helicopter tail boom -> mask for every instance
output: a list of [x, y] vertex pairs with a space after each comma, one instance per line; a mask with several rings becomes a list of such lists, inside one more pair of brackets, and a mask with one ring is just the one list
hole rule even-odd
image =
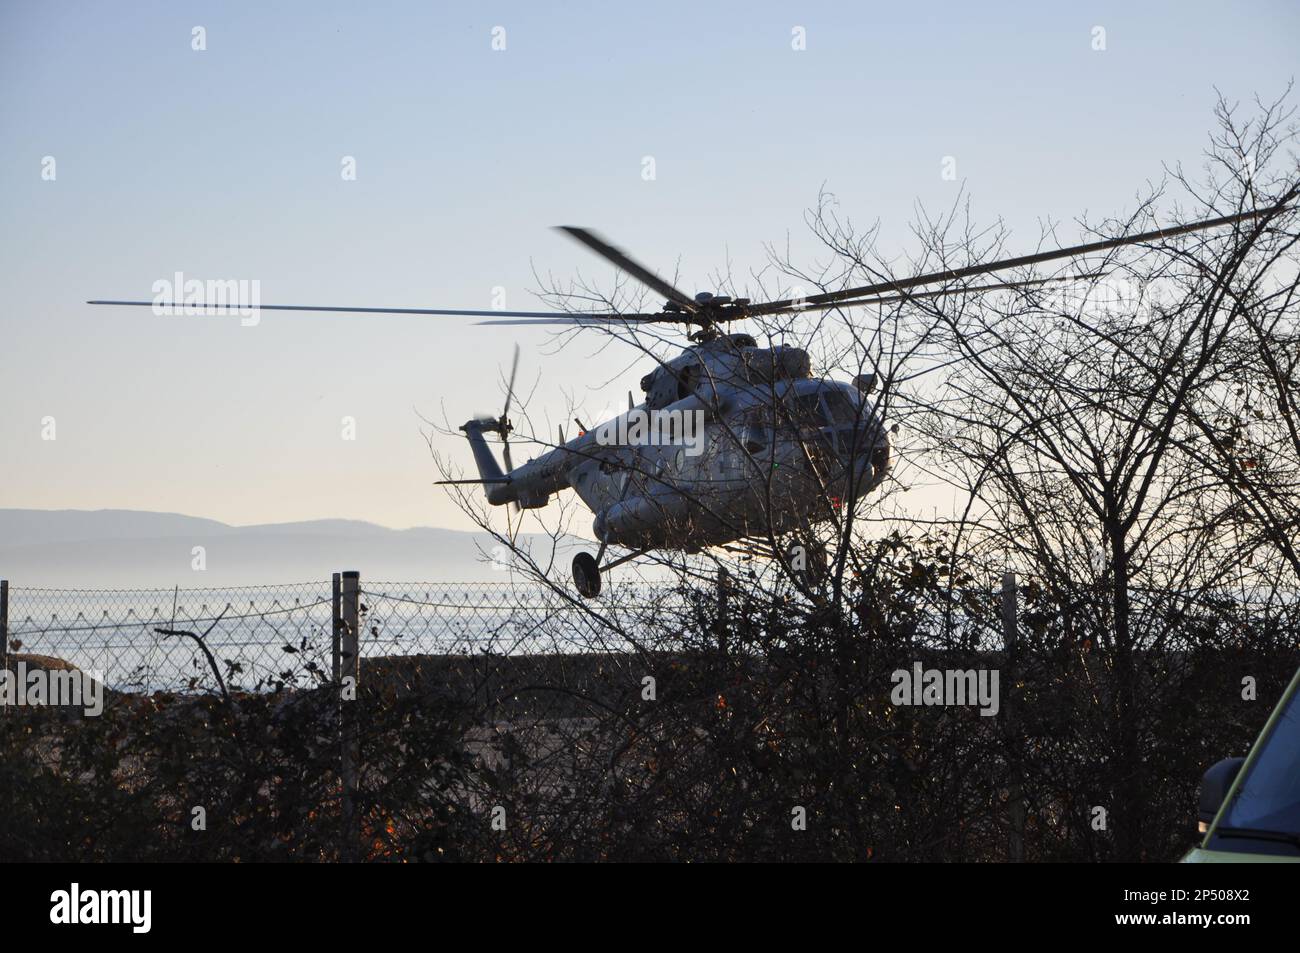
[[485, 431], [495, 429], [496, 422], [475, 419], [466, 423], [460, 428], [465, 432], [472, 451], [480, 479], [476, 481], [483, 485], [488, 502], [493, 505], [503, 505], [516, 499], [515, 489], [511, 485], [512, 481], [506, 476], [491, 451], [483, 435]]

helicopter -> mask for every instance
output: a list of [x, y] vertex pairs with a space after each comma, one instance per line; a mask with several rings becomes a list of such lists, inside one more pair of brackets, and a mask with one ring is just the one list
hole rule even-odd
[[[474, 418], [463, 425], [479, 473], [478, 479], [438, 482], [482, 484], [489, 504], [531, 509], [547, 506], [554, 494], [572, 488], [595, 516], [592, 531], [600, 546], [595, 554], [579, 551], [571, 563], [575, 588], [587, 599], [600, 594], [602, 574], [654, 549], [693, 551], [745, 542], [747, 552], [763, 545], [762, 540], [797, 533], [788, 544], [787, 561], [814, 580], [825, 567], [825, 552], [810, 539], [811, 527], [832, 517], [831, 511], [877, 487], [889, 469], [890, 439], [865, 399], [875, 383], [869, 374], [851, 384], [812, 376], [807, 351], [785, 345], [763, 348], [747, 333], [721, 333], [697, 342], [641, 379], [645, 400], [636, 404], [629, 393], [628, 412], [609, 420], [567, 439], [561, 426], [555, 446], [518, 467], [511, 466], [509, 409], [515, 371], [512, 367], [505, 411], [497, 418]], [[506, 467], [500, 468], [484, 435], [498, 434]], [[609, 546], [624, 548], [630, 552], [600, 565]]]
[[[628, 411], [593, 427], [584, 426], [570, 439], [561, 425], [555, 445], [515, 468], [510, 452], [511, 410], [519, 358], [517, 345], [500, 416], [474, 418], [461, 425], [477, 468], [478, 478], [441, 480], [439, 485], [481, 485], [489, 505], [526, 509], [545, 508], [555, 495], [571, 488], [592, 513], [597, 552], [579, 552], [572, 560], [573, 585], [584, 599], [599, 596], [606, 572], [657, 549], [692, 553], [718, 546], [779, 559], [806, 585], [816, 584], [826, 570], [826, 552], [814, 535], [819, 524], [833, 523], [885, 480], [891, 468], [892, 446], [875, 394], [876, 376], [865, 373], [847, 382], [814, 375], [808, 351], [782, 343], [763, 348], [751, 334], [726, 329], [731, 323], [753, 318], [906, 302], [922, 298], [1026, 288], [1093, 277], [1099, 273], [969, 284], [971, 278], [1243, 222], [1275, 211], [1281, 206], [804, 297], [762, 302], [701, 292], [690, 297], [586, 227], [562, 226], [558, 229], [665, 299], [659, 311], [633, 314], [283, 305], [259, 305], [260, 310], [414, 314], [478, 317], [481, 325], [549, 324], [581, 328], [627, 329], [650, 324], [681, 324], [687, 329], [687, 347], [642, 377], [643, 401], [628, 396]], [[94, 300], [88, 304], [169, 307], [158, 302]], [[485, 437], [495, 434], [502, 447], [503, 469]], [[602, 563], [610, 546], [628, 551]], [[219, 304], [216, 310], [235, 310], [239, 305]]]

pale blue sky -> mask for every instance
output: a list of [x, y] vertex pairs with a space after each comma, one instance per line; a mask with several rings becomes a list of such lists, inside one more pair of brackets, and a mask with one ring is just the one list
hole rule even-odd
[[[85, 3], [0, 1], [0, 397], [0, 506], [167, 509], [239, 523], [345, 516], [394, 525], [464, 525], [438, 489], [414, 409], [461, 420], [500, 401], [493, 379], [517, 338], [524, 347], [523, 378], [542, 376], [533, 411], [561, 415], [566, 388], [593, 411], [617, 400], [647, 369], [636, 365], [603, 392], [585, 388], [606, 378], [584, 345], [547, 357], [543, 330], [473, 328], [469, 319], [265, 314], [255, 329], [226, 318], [157, 318], [147, 310], [89, 308], [87, 297], [148, 298], [158, 277], [259, 278], [263, 303], [489, 308], [492, 287], [505, 286], [510, 308], [535, 309], [529, 261], [542, 270], [608, 277], [589, 254], [546, 230], [551, 224], [590, 224], [665, 273], [680, 260], [686, 290], [703, 287], [728, 251], [737, 272], [762, 264], [762, 243], [793, 232], [796, 255], [805, 247], [800, 218], [824, 182], [856, 220], [880, 219], [885, 237], [904, 242], [914, 200], [942, 207], [958, 186], [939, 177], [941, 157], [951, 154], [982, 221], [1000, 215], [1032, 245], [1040, 218], [1121, 214], [1164, 161], [1198, 162], [1218, 86], [1228, 97], [1277, 96], [1296, 72], [1300, 8], [1295, 2], [998, 4], [942, 3]], [[342, 416], [357, 418], [357, 441], [340, 440]], [[342, 156], [356, 156], [357, 181], [341, 180]], [[193, 26], [206, 27], [207, 51], [191, 50]], [[792, 27], [806, 28], [807, 51], [791, 50]], [[42, 157], [56, 158], [57, 180], [41, 180]], [[505, 27], [507, 50], [491, 50], [491, 29]], [[1092, 50], [1092, 28], [1106, 28], [1106, 51]], [[645, 155], [656, 158], [656, 181], [640, 176]], [[41, 440], [45, 416], [55, 417], [57, 440]]]

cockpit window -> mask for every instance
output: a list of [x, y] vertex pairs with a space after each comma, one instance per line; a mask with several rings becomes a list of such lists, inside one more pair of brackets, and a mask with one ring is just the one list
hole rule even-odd
[[795, 395], [791, 412], [795, 423], [800, 426], [810, 426], [819, 427], [825, 425], [825, 420], [818, 391]]
[[859, 408], [845, 393], [837, 389], [823, 388], [794, 395], [788, 399], [785, 411], [786, 418], [784, 422], [802, 428], [812, 427], [841, 426], [858, 423], [860, 415]]
[[831, 423], [839, 425], [857, 423], [860, 416], [859, 409], [842, 390], [835, 389], [825, 391], [823, 395]]

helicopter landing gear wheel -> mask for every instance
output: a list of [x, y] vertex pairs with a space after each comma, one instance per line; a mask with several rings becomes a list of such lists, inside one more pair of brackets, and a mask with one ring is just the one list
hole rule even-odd
[[600, 571], [596, 558], [586, 552], [579, 552], [572, 561], [572, 572], [575, 586], [583, 598], [594, 598], [600, 594], [602, 583]]
[[825, 579], [829, 566], [829, 560], [826, 546], [818, 540], [805, 540], [796, 536], [786, 548], [785, 553], [786, 564], [794, 576], [806, 586], [815, 587]]

